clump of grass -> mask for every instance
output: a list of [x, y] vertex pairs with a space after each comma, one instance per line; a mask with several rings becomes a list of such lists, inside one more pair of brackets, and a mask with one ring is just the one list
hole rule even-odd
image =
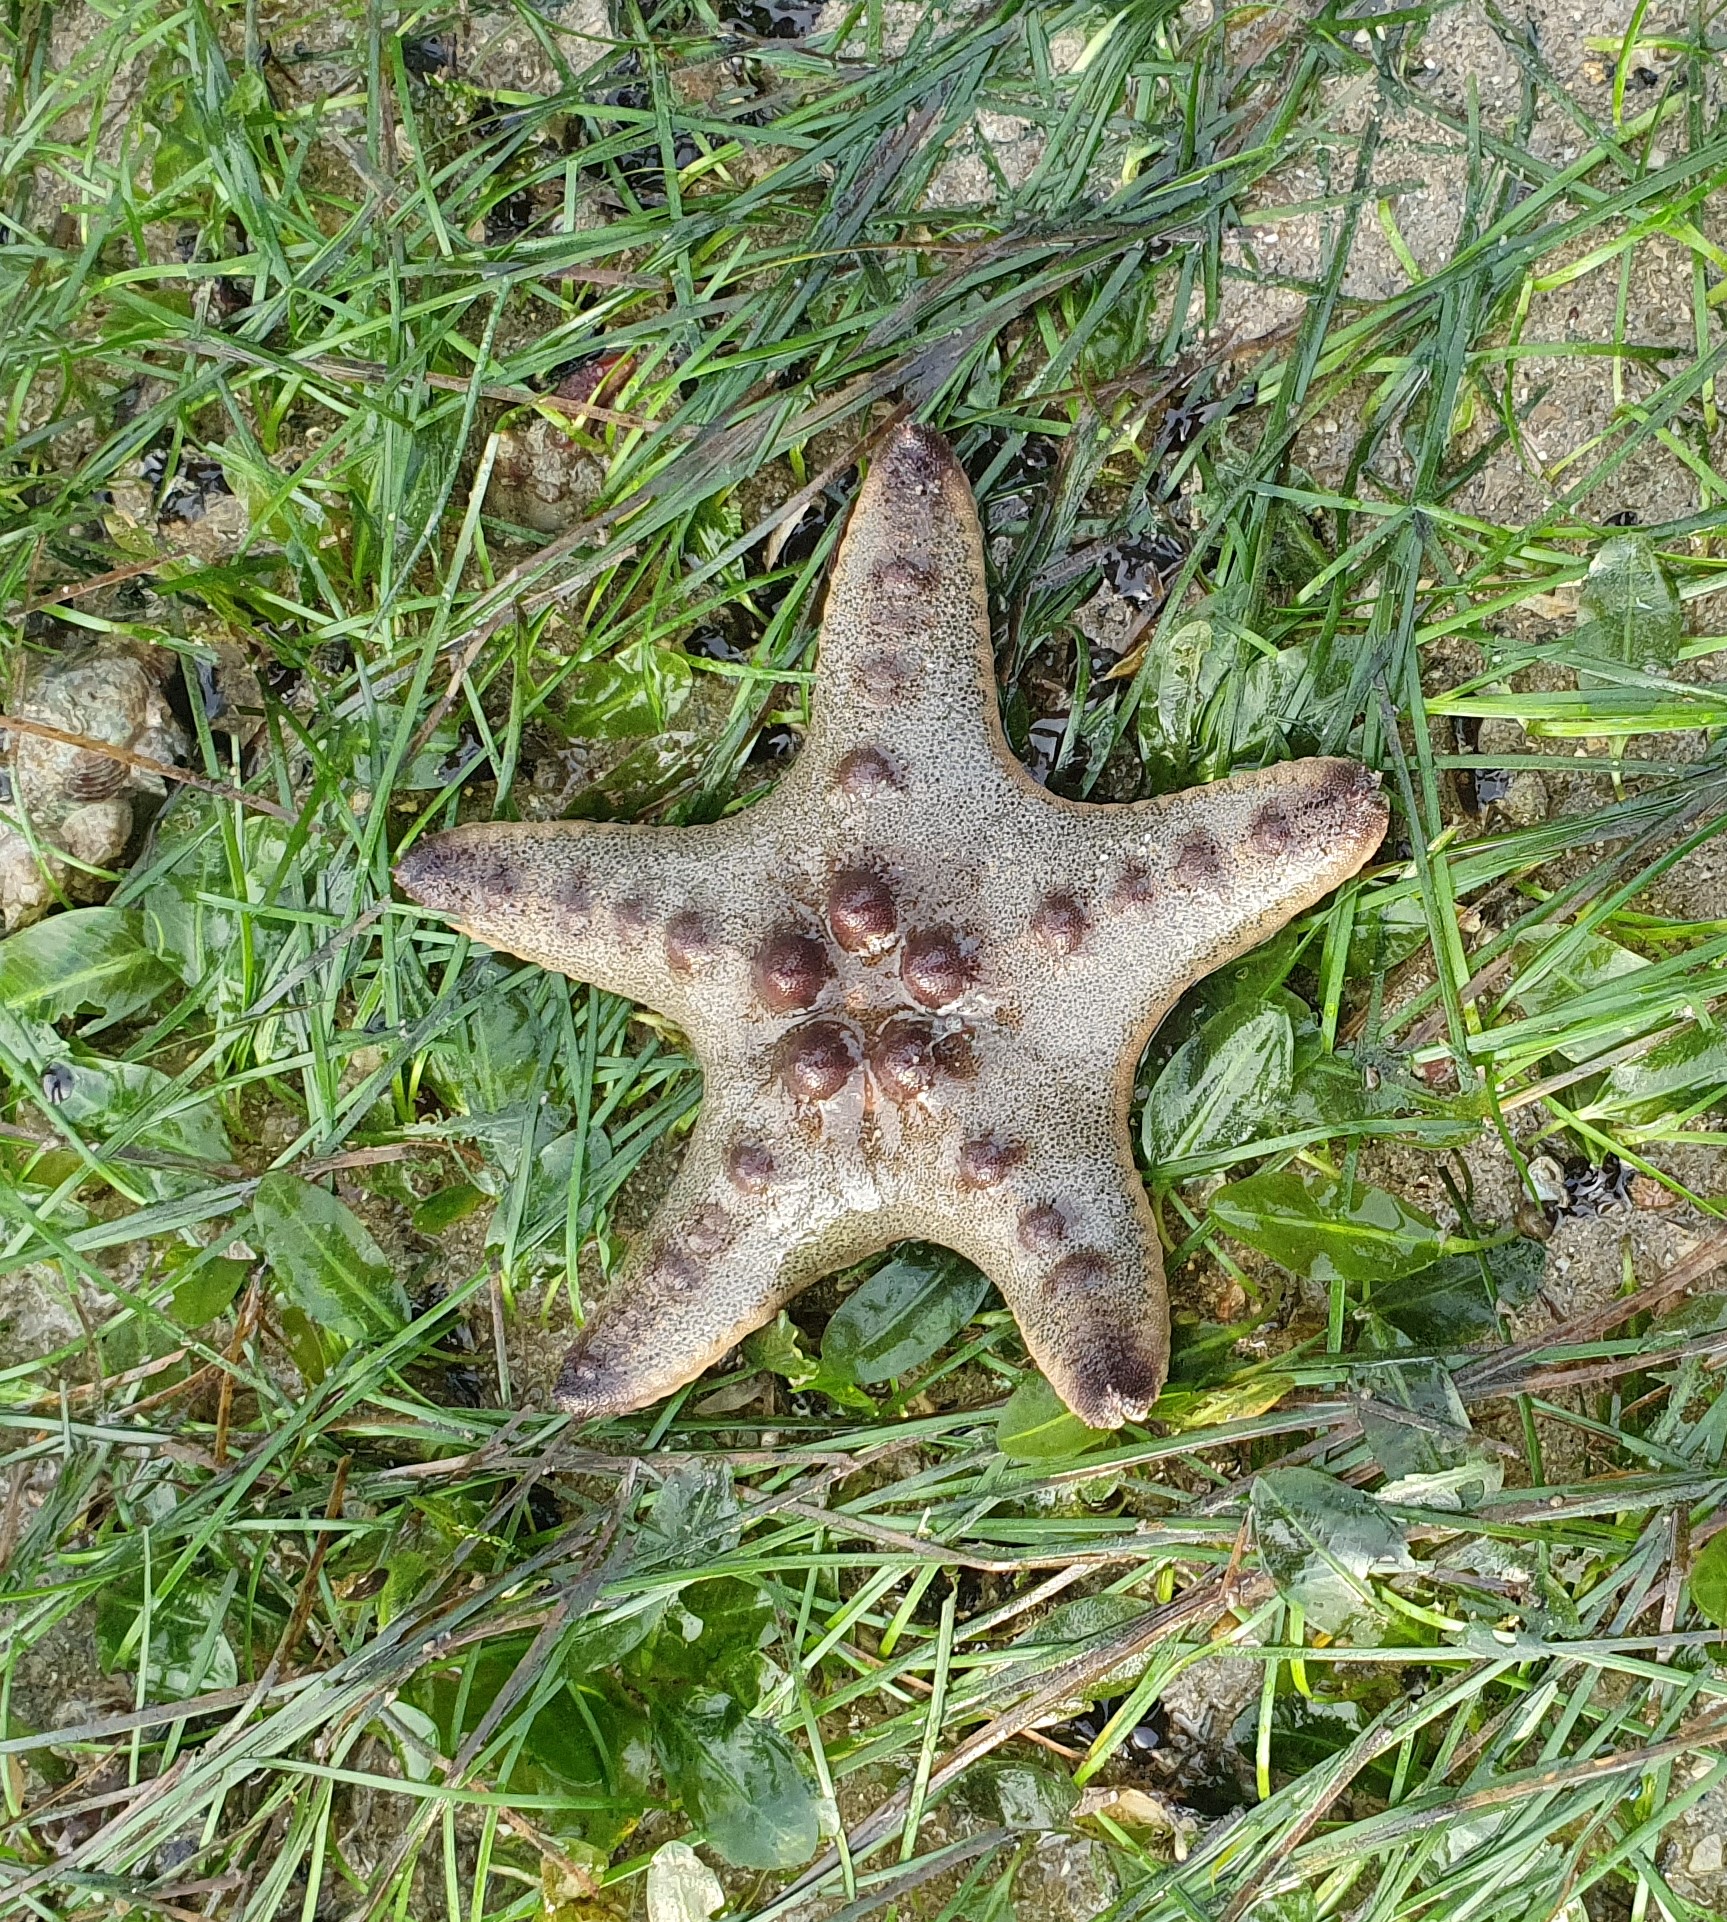
[[[15, 675], [80, 643], [173, 652], [194, 766], [105, 905], [60, 913], [0, 943], [5, 1470], [0, 1913], [582, 1917], [648, 1906], [670, 1919], [683, 1835], [703, 1842], [736, 1915], [1037, 1913], [1039, 1860], [1082, 1861], [1120, 1917], [1695, 1916], [1665, 1845], [1725, 1782], [1723, 1401], [1718, 1232], [1645, 1286], [1545, 1315], [1541, 1239], [1589, 1164], [1703, 1227], [1727, 1057], [1716, 1023], [1724, 921], [1653, 896], [1727, 821], [1715, 685], [1721, 264], [1701, 217], [1727, 166], [1705, 85], [1714, 29], [1613, 42], [1607, 106], [1568, 93], [1505, 22], [1506, 45], [1573, 133], [1564, 165], [1413, 85], [1426, 15], [1194, 24], [1167, 6], [846, 16], [626, 9], [598, 42], [554, 10], [518, 12], [512, 74], [487, 19], [217, 16], [154, 5], [16, 16], [4, 117], [4, 603]], [[1141, 1135], [1187, 1318], [1153, 1424], [1100, 1437], [1063, 1414], [965, 1265], [904, 1249], [820, 1317], [764, 1330], [730, 1372], [641, 1417], [573, 1434], [517, 1378], [624, 1236], [630, 1178], [673, 1153], [700, 1091], [678, 1039], [608, 997], [488, 958], [390, 899], [392, 852], [455, 817], [579, 811], [707, 819], [768, 782], [803, 715], [821, 581], [860, 452], [889, 407], [941, 422], [977, 484], [991, 535], [1005, 719], [1015, 746], [1064, 792], [1118, 799], [1298, 751], [1348, 749], [1386, 771], [1399, 837], [1361, 883], [1187, 1001], [1146, 1061]], [[1531, 331], [1542, 294], [1609, 269], [1616, 412], [1551, 475], [1541, 513], [1499, 525], [1470, 491], [1482, 473], [1533, 463], [1523, 376], [1568, 347]], [[1316, 152], [1332, 170], [1319, 266], [1286, 327], [1256, 327], [1234, 238]], [[1456, 241], [1424, 272], [1374, 167], [1381, 118], [1396, 111], [1466, 163]], [[1142, 1732], [1221, 1650], [1259, 1671], [1238, 1712], [1162, 1769]], [[1657, 245], [1688, 257], [1688, 327], [1665, 343], [1632, 337], [1625, 289]], [[535, 533], [493, 488], [553, 423], [568, 524]], [[1635, 532], [1607, 526], [1616, 479], [1656, 463], [1691, 493]], [[1365, 299], [1348, 278], [1365, 223], [1389, 233], [1407, 284]], [[1481, 1139], [1500, 1142], [1524, 1197], [1495, 1213], [1470, 1185]], [[1540, 820], [1481, 811], [1484, 789], [1535, 776], [1562, 805]], [[1128, 592], [1116, 646], [1088, 646], [1080, 614], [1105, 575]], [[1350, 445], [1317, 468], [1317, 423], [1337, 418]], [[1352, 85], [1380, 102], [1363, 134], [1338, 103]]]

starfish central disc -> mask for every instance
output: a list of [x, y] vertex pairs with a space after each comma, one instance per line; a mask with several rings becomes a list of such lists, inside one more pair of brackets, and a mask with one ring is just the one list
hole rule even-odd
[[997, 715], [980, 526], [966, 479], [938, 434], [904, 427], [889, 440], [861, 488], [828, 591], [811, 728], [798, 760], [769, 797], [725, 821], [689, 828], [570, 823], [470, 825], [424, 840], [397, 866], [403, 888], [478, 940], [648, 1004], [681, 1026], [704, 1068], [705, 1098], [681, 1171], [560, 1376], [558, 1402], [578, 1416], [625, 1413], [684, 1385], [816, 1278], [906, 1236], [932, 1240], [968, 1256], [1000, 1287], [1034, 1357], [1075, 1414], [1098, 1428], [1143, 1416], [1163, 1384], [1169, 1344], [1160, 1245], [1128, 1132], [1133, 1073], [1150, 1035], [1185, 987], [1270, 934], [1358, 869], [1382, 840], [1388, 814], [1375, 777], [1348, 760], [1301, 760], [1129, 807], [1069, 803], [1038, 788], [1010, 754]]

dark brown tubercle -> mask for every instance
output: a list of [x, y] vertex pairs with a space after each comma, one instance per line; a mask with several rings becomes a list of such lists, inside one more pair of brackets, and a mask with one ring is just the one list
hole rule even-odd
[[1018, 1240], [1030, 1253], [1047, 1255], [1054, 1253], [1066, 1239], [1067, 1223], [1062, 1211], [1054, 1203], [1033, 1204], [1021, 1213], [1017, 1226]]
[[963, 994], [975, 978], [975, 964], [962, 936], [952, 926], [940, 926], [908, 935], [900, 969], [902, 982], [912, 998], [925, 1008], [936, 1009], [949, 1005]]
[[816, 937], [791, 929], [783, 929], [769, 936], [756, 955], [752, 976], [759, 999], [772, 1013], [787, 1013], [807, 1010], [814, 1006], [832, 971], [823, 945]]
[[878, 871], [865, 867], [852, 867], [835, 874], [828, 891], [828, 921], [836, 943], [848, 953], [858, 953], [890, 943], [897, 931], [897, 911], [889, 883]]
[[1083, 1294], [1100, 1286], [1108, 1277], [1108, 1262], [1100, 1253], [1082, 1251], [1065, 1256], [1050, 1269], [1045, 1279], [1046, 1294], [1057, 1297]]
[[815, 1021], [794, 1030], [785, 1037], [780, 1048], [780, 1075], [785, 1086], [799, 1101], [820, 1103], [832, 1099], [846, 1086], [859, 1062], [858, 1042], [850, 1030], [836, 1021]]
[[1172, 869], [1172, 878], [1178, 887], [1188, 890], [1204, 891], [1218, 888], [1223, 876], [1223, 859], [1216, 842], [1209, 833], [1197, 830], [1186, 836], [1177, 848]]
[[773, 1179], [776, 1170], [773, 1156], [766, 1146], [754, 1140], [745, 1139], [734, 1143], [728, 1151], [725, 1160], [726, 1173], [733, 1186], [743, 1193], [757, 1195], [766, 1191]]
[[934, 1087], [939, 1072], [933, 1045], [933, 1031], [925, 1020], [914, 1017], [898, 1017], [885, 1024], [870, 1050], [870, 1065], [875, 1081], [887, 1098], [897, 1103], [911, 1102]]
[[910, 557], [896, 556], [880, 562], [874, 570], [874, 582], [880, 590], [898, 599], [914, 600], [926, 595], [936, 586], [938, 577], [935, 569]]
[[1089, 918], [1077, 895], [1070, 890], [1060, 889], [1045, 895], [1032, 912], [1030, 927], [1034, 939], [1046, 952], [1059, 957], [1071, 956], [1081, 947], [1089, 928]]
[[969, 1139], [961, 1145], [958, 1157], [958, 1174], [961, 1187], [974, 1190], [985, 1190], [996, 1186], [1024, 1161], [1026, 1154], [1024, 1145], [1001, 1136], [992, 1134]]
[[835, 783], [852, 800], [865, 800], [895, 791], [902, 784], [896, 765], [882, 749], [872, 746], [863, 746], [851, 750], [842, 756], [835, 769]]
[[719, 943], [707, 918], [697, 910], [684, 910], [673, 916], [667, 925], [665, 947], [668, 965], [674, 973], [687, 978], [713, 962], [719, 956]]

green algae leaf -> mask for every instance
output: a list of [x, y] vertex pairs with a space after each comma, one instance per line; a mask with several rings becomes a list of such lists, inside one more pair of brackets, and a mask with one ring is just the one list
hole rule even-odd
[[145, 943], [142, 917], [135, 910], [93, 906], [52, 916], [0, 941], [0, 1011], [22, 1018], [57, 1021], [89, 1008], [102, 1018], [100, 1025], [116, 1022], [150, 1005], [177, 979], [173, 968]]
[[1160, 1073], [1144, 1106], [1141, 1140], [1150, 1163], [1188, 1158], [1249, 1142], [1290, 1096], [1295, 1041], [1290, 1015], [1282, 1006], [1242, 1003], [1213, 1018], [1179, 1047]]
[[1727, 1528], [1715, 1533], [1693, 1559], [1690, 1576], [1692, 1598], [1700, 1612], [1710, 1621], [1727, 1628]]
[[564, 684], [556, 716], [572, 738], [612, 740], [646, 737], [662, 733], [683, 704], [690, 690], [692, 671], [684, 655], [643, 641], [579, 666]]
[[655, 1562], [671, 1567], [700, 1567], [714, 1557], [732, 1552], [741, 1540], [741, 1510], [729, 1465], [723, 1460], [695, 1459], [678, 1464], [665, 1479], [642, 1526], [642, 1545]]
[[655, 1744], [666, 1779], [709, 1844], [729, 1863], [738, 1868], [789, 1869], [803, 1865], [814, 1854], [820, 1839], [818, 1793], [786, 1737], [770, 1723], [749, 1717], [732, 1697], [717, 1691], [699, 1690], [672, 1695], [654, 1703], [653, 1724]]
[[146, 1612], [143, 1578], [136, 1572], [102, 1588], [97, 1598], [94, 1645], [103, 1673], [144, 1669], [147, 1700], [174, 1701], [235, 1685], [238, 1674], [237, 1657], [224, 1629], [237, 1581], [232, 1574], [222, 1583], [195, 1575], [175, 1585], [167, 1595], [158, 1595]]
[[406, 1292], [379, 1246], [357, 1216], [336, 1195], [290, 1174], [275, 1171], [261, 1179], [254, 1201], [254, 1220], [267, 1262], [288, 1299], [316, 1326], [352, 1342], [392, 1334], [408, 1321], [411, 1311]]
[[957, 1797], [960, 1805], [987, 1822], [1031, 1834], [1068, 1831], [1081, 1794], [1068, 1777], [1056, 1769], [1015, 1760], [986, 1761], [970, 1770], [962, 1780]]
[[798, 1329], [782, 1308], [773, 1321], [745, 1338], [742, 1348], [743, 1359], [751, 1367], [780, 1375], [796, 1389], [816, 1379], [820, 1371], [818, 1364], [802, 1348]]
[[207, 1250], [195, 1250], [182, 1246], [170, 1251], [163, 1264], [168, 1274], [175, 1276], [168, 1310], [179, 1325], [187, 1329], [200, 1327], [227, 1311], [244, 1285], [252, 1265], [248, 1261]]
[[1406, 1276], [1438, 1260], [1444, 1239], [1432, 1218], [1386, 1191], [1364, 1184], [1322, 1177], [1309, 1184], [1291, 1170], [1256, 1175], [1221, 1188], [1211, 1202], [1211, 1218], [1231, 1235], [1295, 1273], [1314, 1281], [1379, 1282]]
[[[1531, 1299], [1545, 1271], [1546, 1249], [1538, 1240], [1520, 1237], [1481, 1251], [1449, 1255], [1407, 1277], [1375, 1287], [1367, 1309], [1370, 1320], [1385, 1324], [1415, 1346], [1436, 1349], [1465, 1346], [1493, 1333], [1498, 1324], [1498, 1303], [1518, 1306]], [[1375, 1345], [1396, 1347], [1395, 1337]]]
[[1068, 1410], [1051, 1384], [1039, 1373], [1029, 1374], [1004, 1404], [997, 1418], [997, 1447], [1010, 1460], [1041, 1462], [1073, 1457], [1111, 1439], [1113, 1431], [1092, 1429]]
[[1413, 1566], [1403, 1534], [1394, 1518], [1374, 1498], [1311, 1468], [1294, 1467], [1263, 1472], [1252, 1485], [1251, 1512], [1263, 1566], [1285, 1601], [1301, 1607], [1311, 1627], [1333, 1636], [1355, 1621], [1378, 1611], [1368, 1580], [1372, 1573], [1406, 1569]]
[[97, 1059], [67, 1060], [54, 1065], [55, 1105], [59, 1113], [82, 1130], [122, 1135], [127, 1144], [195, 1160], [226, 1162], [233, 1151], [216, 1101], [206, 1095], [175, 1096], [171, 1077], [142, 1063]]
[[[1102, 1637], [1122, 1637], [1128, 1628], [1145, 1624], [1156, 1611], [1147, 1601], [1130, 1595], [1107, 1591], [1057, 1604], [1040, 1621], [1014, 1639], [1013, 1648], [1026, 1651], [1028, 1676], [1037, 1676], [1079, 1654], [1094, 1651]], [[1119, 1662], [1086, 1685], [1087, 1700], [1101, 1700], [1135, 1686], [1153, 1660], [1154, 1650], [1146, 1649]]]
[[824, 1334], [821, 1353], [824, 1373], [844, 1382], [876, 1383], [898, 1377], [932, 1358], [970, 1321], [988, 1292], [989, 1282], [973, 1264], [942, 1250], [912, 1250], [892, 1258], [866, 1280], [835, 1311]]
[[[1621, 982], [1651, 965], [1645, 958], [1603, 936], [1590, 934], [1577, 941], [1566, 928], [1524, 931], [1513, 945], [1519, 970], [1511, 996], [1516, 1008], [1527, 1017], [1551, 1017], [1555, 1033], [1562, 1032], [1573, 1008], [1581, 998]], [[1626, 1005], [1633, 1011], [1622, 1021], [1606, 1016], [1589, 1025], [1586, 1033], [1563, 1045], [1555, 1045], [1553, 1052], [1573, 1061], [1583, 1061], [1636, 1036], [1649, 1026], [1649, 1017], [1638, 1012], [1635, 997], [1627, 995]], [[1550, 946], [1560, 958], [1550, 967], [1543, 967]]]
[[1693, 1022], [1636, 1058], [1618, 1063], [1610, 1070], [1601, 1094], [1582, 1111], [1587, 1117], [1629, 1108], [1646, 1118], [1695, 1106], [1707, 1093], [1727, 1087], [1727, 1032], [1718, 1026], [1706, 1028]]
[[1679, 602], [1662, 566], [1654, 543], [1645, 534], [1629, 533], [1606, 540], [1593, 558], [1581, 593], [1574, 643], [1580, 654], [1602, 655], [1633, 669], [1658, 672], [1674, 664], [1683, 643], [1683, 622]]

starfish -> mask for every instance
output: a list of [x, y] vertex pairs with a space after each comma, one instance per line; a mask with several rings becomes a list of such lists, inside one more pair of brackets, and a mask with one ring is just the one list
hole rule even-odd
[[468, 824], [420, 841], [395, 869], [404, 890], [476, 940], [645, 1004], [682, 1029], [703, 1069], [705, 1098], [679, 1173], [563, 1367], [555, 1400], [579, 1418], [630, 1412], [687, 1384], [817, 1278], [910, 1236], [956, 1249], [990, 1277], [1015, 1315], [1029, 1352], [1074, 1414], [1098, 1429], [1144, 1417], [1166, 1377], [1169, 1323], [1159, 1236], [1132, 1150], [1128, 1115], [1137, 1064], [1155, 1028], [1190, 984], [1267, 937], [1356, 871], [1380, 844], [1389, 817], [1374, 774], [1342, 758], [1303, 759], [1132, 805], [1073, 803], [1038, 786], [1009, 751], [997, 712], [980, 522], [966, 477], [939, 434], [902, 426], [887, 441], [863, 483], [828, 586], [809, 734], [794, 764], [765, 799], [716, 823], [682, 827], [576, 822]]

